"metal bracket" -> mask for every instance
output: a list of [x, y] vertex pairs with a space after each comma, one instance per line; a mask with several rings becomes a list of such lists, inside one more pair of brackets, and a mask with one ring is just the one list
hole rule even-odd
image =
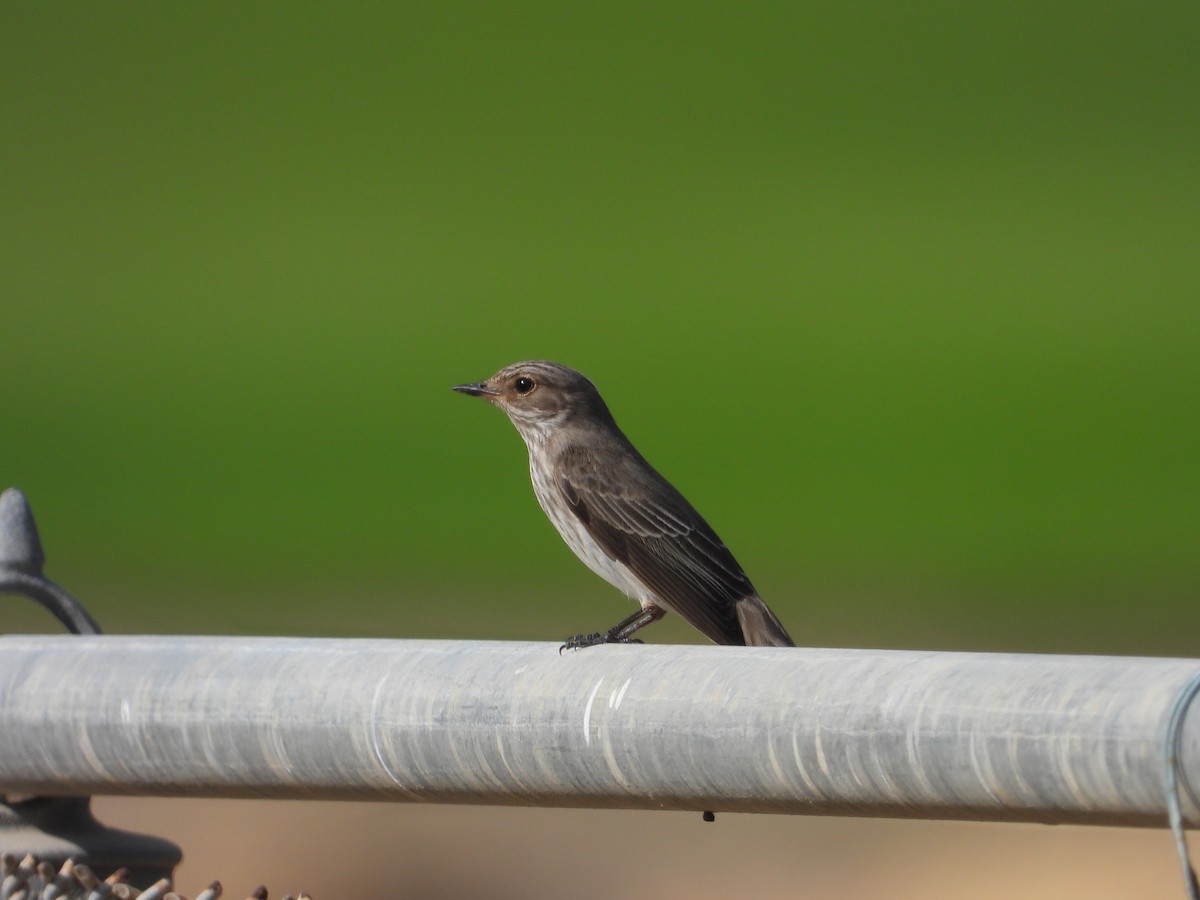
[[[181, 858], [181, 848], [165, 839], [109, 828], [98, 821], [90, 810], [91, 797], [16, 797], [0, 793], [0, 850], [20, 856], [28, 853], [57, 868], [70, 859], [103, 873], [124, 867], [130, 870], [130, 883], [145, 888], [163, 878], [170, 879]], [[22, 595], [43, 605], [73, 634], [100, 635], [101, 628], [78, 600], [43, 574], [45, 557], [31, 509], [23, 493], [14, 487], [0, 493], [0, 594]]]

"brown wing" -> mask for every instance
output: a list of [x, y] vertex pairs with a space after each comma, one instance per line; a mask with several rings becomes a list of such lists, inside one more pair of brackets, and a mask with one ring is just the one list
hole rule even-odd
[[[754, 593], [753, 586], [729, 550], [691, 505], [639, 456], [622, 456], [616, 472], [605, 478], [592, 453], [577, 446], [565, 451], [557, 467], [557, 486], [569, 506], [595, 540], [612, 556], [629, 567], [666, 609], [675, 612], [718, 644], [745, 644], [735, 607], [736, 601]], [[604, 470], [612, 473], [613, 467], [605, 462]]]

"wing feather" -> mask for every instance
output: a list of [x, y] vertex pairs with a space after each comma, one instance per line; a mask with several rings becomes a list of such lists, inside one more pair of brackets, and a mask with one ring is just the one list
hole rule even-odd
[[564, 500], [592, 536], [608, 553], [626, 565], [664, 608], [675, 612], [718, 644], [744, 644], [744, 638], [734, 604], [755, 591], [735, 558], [695, 509], [673, 487], [638, 456], [624, 457], [618, 471], [605, 476], [595, 456], [579, 445], [566, 449], [559, 461], [556, 485]]

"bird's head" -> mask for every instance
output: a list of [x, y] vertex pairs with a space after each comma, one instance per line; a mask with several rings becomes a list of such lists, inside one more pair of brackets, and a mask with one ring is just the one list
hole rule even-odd
[[452, 390], [485, 399], [505, 412], [527, 441], [535, 434], [544, 435], [555, 428], [576, 417], [610, 418], [607, 408], [592, 382], [579, 372], [559, 364], [546, 361], [524, 361], [507, 366], [483, 382], [455, 385]]

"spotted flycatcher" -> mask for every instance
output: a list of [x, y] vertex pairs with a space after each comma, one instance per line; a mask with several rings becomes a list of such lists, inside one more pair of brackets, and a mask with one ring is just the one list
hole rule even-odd
[[562, 646], [573, 649], [604, 643], [632, 643], [634, 632], [673, 611], [719, 645], [795, 646], [782, 624], [762, 600], [728, 548], [687, 500], [641, 456], [617, 425], [592, 382], [577, 371], [552, 362], [530, 361], [507, 366], [485, 381], [454, 386], [454, 390], [488, 400], [506, 413], [528, 446], [532, 484], [541, 507], [572, 551], [593, 571], [640, 604], [640, 610], [604, 632], [573, 636]]

